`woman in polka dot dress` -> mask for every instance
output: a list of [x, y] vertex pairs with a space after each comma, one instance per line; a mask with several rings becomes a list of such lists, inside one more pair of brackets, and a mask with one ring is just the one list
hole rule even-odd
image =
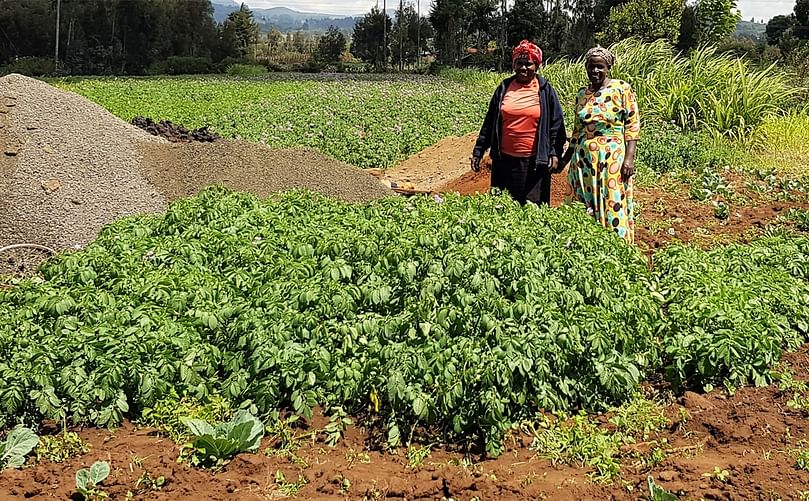
[[616, 59], [608, 49], [597, 47], [588, 51], [585, 57], [585, 64], [590, 84], [579, 90], [576, 97], [575, 124], [569, 147], [561, 163], [570, 165], [568, 176], [569, 184], [566, 200], [583, 202], [589, 212], [604, 226], [612, 229], [629, 244], [634, 241], [633, 184], [635, 151], [640, 129], [640, 122], [637, 103], [634, 93], [627, 82], [609, 79], [609, 71]]

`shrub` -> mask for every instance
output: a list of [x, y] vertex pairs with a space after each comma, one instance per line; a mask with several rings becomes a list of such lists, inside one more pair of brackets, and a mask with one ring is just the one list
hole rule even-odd
[[695, 171], [702, 171], [729, 165], [733, 163], [737, 154], [733, 147], [725, 141], [719, 140], [704, 132], [692, 131], [683, 131], [674, 124], [654, 121], [649, 121], [644, 126], [640, 143], [637, 150], [637, 162], [657, 173], [675, 172], [684, 170]]
[[263, 75], [267, 74], [267, 69], [265, 66], [252, 64], [232, 64], [227, 69], [226, 73], [231, 76], [250, 77]]
[[184, 74], [202, 74], [209, 73], [211, 70], [212, 62], [210, 58], [200, 57], [185, 57], [173, 56], [168, 58], [166, 62], [167, 74], [177, 75]]
[[52, 58], [33, 57], [22, 57], [4, 66], [0, 67], [0, 75], [15, 73], [33, 77], [38, 76], [43, 76], [53, 74], [55, 70], [54, 62]]

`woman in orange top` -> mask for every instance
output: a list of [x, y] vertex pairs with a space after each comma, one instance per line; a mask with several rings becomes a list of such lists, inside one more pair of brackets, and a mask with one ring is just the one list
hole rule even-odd
[[491, 100], [472, 155], [471, 168], [475, 171], [479, 171], [481, 158], [487, 149], [491, 149], [492, 167], [491, 187], [507, 190], [514, 199], [524, 204], [528, 201], [540, 204], [549, 204], [551, 172], [557, 168], [559, 159], [562, 155], [566, 138], [562, 108], [555, 90], [546, 80], [535, 73], [542, 62], [542, 53], [539, 47], [524, 39], [513, 51], [512, 56], [514, 75], [504, 80], [497, 88]]

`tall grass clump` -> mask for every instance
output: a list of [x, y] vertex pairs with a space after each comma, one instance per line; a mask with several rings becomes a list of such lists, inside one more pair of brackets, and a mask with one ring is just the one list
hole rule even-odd
[[762, 69], [753, 69], [746, 60], [716, 53], [715, 47], [700, 47], [685, 56], [675, 54], [669, 44], [661, 40], [651, 43], [640, 43], [635, 40], [624, 40], [612, 47], [618, 60], [612, 76], [630, 81], [635, 89], [642, 109], [662, 120], [672, 121], [683, 128], [704, 129], [715, 134], [744, 141], [756, 127], [766, 119], [787, 111], [797, 90], [790, 82], [787, 75], [773, 65]]
[[764, 120], [753, 135], [752, 149], [760, 164], [775, 169], [777, 172], [795, 177], [801, 177], [809, 174], [809, 152], [806, 147], [809, 142], [809, 116], [804, 112], [793, 111], [787, 114], [768, 118]]
[[[700, 129], [715, 135], [743, 141], [748, 145], [751, 132], [767, 119], [786, 113], [792, 106], [799, 91], [791, 82], [787, 74], [773, 65], [762, 69], [753, 68], [747, 61], [725, 54], [717, 54], [715, 47], [702, 47], [694, 50], [687, 55], [678, 54], [668, 42], [661, 40], [649, 43], [629, 38], [611, 46], [617, 60], [611, 77], [630, 81], [638, 97], [642, 115], [672, 123], [684, 129]], [[542, 67], [540, 71], [553, 85], [566, 107], [571, 107], [576, 93], [587, 82], [583, 58], [570, 61], [556, 61]], [[505, 74], [453, 70], [442, 75], [457, 81], [490, 87], [491, 92]]]

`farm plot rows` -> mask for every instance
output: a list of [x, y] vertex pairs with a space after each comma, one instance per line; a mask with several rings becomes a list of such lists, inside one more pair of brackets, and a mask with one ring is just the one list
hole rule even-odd
[[264, 414], [284, 408], [306, 416], [314, 409], [372, 415], [392, 445], [408, 442], [415, 432], [483, 446], [491, 456], [500, 453], [504, 433], [515, 422], [533, 417], [538, 410], [601, 409], [631, 397], [646, 376], [661, 376], [680, 388], [768, 381], [770, 368], [783, 351], [805, 342], [809, 317], [809, 239], [788, 234], [772, 235], [747, 246], [733, 245], [708, 252], [672, 246], [654, 256], [655, 270], [650, 272], [641, 254], [598, 226], [579, 208], [543, 209], [519, 206], [505, 197], [391, 198], [358, 206], [296, 191], [262, 200], [251, 195], [210, 188], [198, 196], [173, 203], [166, 214], [128, 218], [109, 225], [87, 249], [61, 255], [42, 268], [46, 282], [27, 281], [0, 293], [0, 418], [6, 425], [44, 417], [113, 427], [173, 392], [202, 399], [215, 394]]
[[274, 148], [309, 147], [358, 167], [388, 167], [450, 135], [463, 135], [479, 128], [478, 118], [491, 90], [477, 91], [465, 85], [438, 78], [422, 78], [414, 80], [362, 81], [318, 81], [314, 80], [256, 81], [209, 79], [82, 80], [75, 82], [55, 82], [58, 86], [89, 98], [127, 122], [139, 115], [175, 122], [190, 128], [210, 126], [213, 131], [225, 137], [238, 137], [255, 142], [263, 142]]

